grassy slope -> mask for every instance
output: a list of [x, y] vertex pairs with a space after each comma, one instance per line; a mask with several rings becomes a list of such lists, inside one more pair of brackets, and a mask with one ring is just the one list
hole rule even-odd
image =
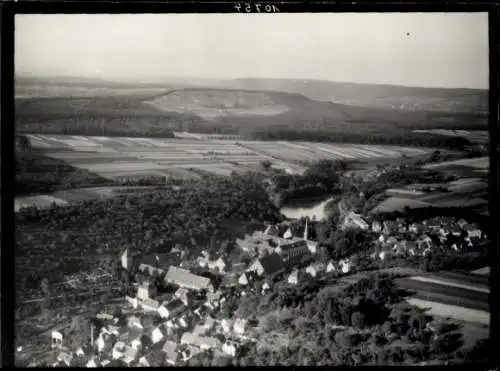
[[274, 90], [286, 92], [300, 93], [314, 100], [329, 101], [351, 105], [384, 108], [398, 108], [404, 105], [404, 110], [419, 110], [445, 112], [488, 112], [488, 94], [487, 90], [465, 89], [452, 89], [409, 87], [389, 85], [359, 84], [315, 80], [267, 79], [249, 78], [251, 79], [236, 79], [224, 82], [222, 86], [243, 89]]
[[16, 154], [16, 196], [24, 195], [46, 193], [59, 189], [67, 189], [76, 186], [104, 185], [113, 183], [98, 175], [83, 169], [76, 168], [61, 160], [48, 157], [40, 153], [32, 153], [27, 152]]

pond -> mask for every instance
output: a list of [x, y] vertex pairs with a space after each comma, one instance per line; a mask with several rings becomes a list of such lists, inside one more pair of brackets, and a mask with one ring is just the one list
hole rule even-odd
[[291, 204], [285, 205], [280, 209], [281, 213], [286, 217], [290, 219], [299, 219], [302, 217], [308, 217], [312, 219], [314, 216], [316, 220], [320, 220], [324, 219], [325, 215], [324, 211], [324, 207], [333, 197], [325, 199], [313, 199], [305, 200]]

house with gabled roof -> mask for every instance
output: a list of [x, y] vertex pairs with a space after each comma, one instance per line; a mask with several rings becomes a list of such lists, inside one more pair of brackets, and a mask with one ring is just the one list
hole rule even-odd
[[425, 225], [428, 231], [437, 232], [441, 229], [442, 225], [442, 223], [438, 220], [433, 218], [426, 221]]
[[146, 281], [142, 283], [137, 287], [137, 292], [136, 296], [139, 301], [145, 300], [149, 298], [155, 297], [157, 295], [157, 291], [156, 286], [147, 281]]
[[222, 273], [226, 271], [229, 267], [230, 263], [229, 259], [227, 257], [221, 256], [216, 259], [216, 260], [208, 262], [208, 268], [215, 271]]
[[190, 315], [190, 312], [187, 313], [181, 316], [177, 319], [177, 322], [181, 328], [185, 329], [189, 327], [190, 327], [193, 322], [193, 315]]
[[467, 233], [469, 238], [475, 237], [476, 238], [481, 238], [482, 236], [482, 232], [477, 223], [472, 223], [474, 224], [466, 224], [463, 228]]
[[263, 294], [263, 295], [271, 290], [273, 283], [271, 280], [265, 280], [262, 282], [261, 289], [261, 294]]
[[168, 271], [165, 277], [165, 283], [174, 284], [178, 286], [193, 290], [206, 290], [210, 291], [214, 289], [209, 278], [193, 274], [189, 271], [178, 267], [171, 266]]
[[175, 292], [174, 296], [182, 301], [186, 307], [187, 307], [191, 306], [194, 302], [196, 297], [196, 293], [183, 287], [181, 287]]
[[397, 243], [398, 243], [398, 239], [396, 237], [392, 236], [388, 238], [387, 239], [385, 243], [387, 245], [392, 248], [394, 248]]
[[351, 263], [350, 259], [343, 259], [339, 261], [340, 266], [340, 270], [345, 274], [349, 272], [350, 271], [352, 267], [352, 263]]
[[188, 345], [181, 351], [182, 361], [185, 362], [187, 361], [198, 354], [202, 353], [203, 351], [198, 347], [192, 345]]
[[62, 362], [63, 363], [68, 367], [70, 366], [73, 359], [73, 355], [69, 352], [63, 351], [58, 355], [57, 360], [58, 362]]
[[408, 226], [408, 230], [410, 233], [417, 234], [421, 232], [421, 226], [417, 223], [412, 223]]
[[111, 360], [107, 359], [102, 359], [101, 362], [101, 366], [104, 367], [108, 366], [111, 362]]
[[187, 309], [185, 305], [181, 298], [176, 298], [169, 302], [164, 302], [159, 306], [158, 311], [157, 311], [161, 318], [173, 318]]
[[238, 279], [238, 284], [244, 286], [246, 286], [249, 282], [249, 280], [246, 273], [242, 273]]
[[420, 236], [420, 237], [416, 242], [419, 249], [431, 249], [434, 243], [432, 239], [429, 235], [425, 234], [424, 234]]
[[450, 227], [448, 232], [453, 236], [458, 237], [460, 237], [462, 233], [462, 231], [460, 227], [457, 225], [455, 224]]
[[97, 368], [98, 366], [98, 365], [94, 357], [91, 357], [87, 363], [86, 362], [86, 367], [89, 368]]
[[298, 284], [298, 271], [296, 268], [288, 277], [287, 283], [295, 285]]
[[264, 234], [269, 236], [278, 237], [282, 236], [286, 231], [286, 226], [274, 225], [269, 225], [264, 232]]
[[142, 330], [137, 328], [132, 328], [128, 333], [127, 339], [127, 343], [131, 346], [136, 347], [138, 347], [142, 346], [142, 342], [141, 338], [143, 334]]
[[247, 320], [242, 318], [236, 318], [233, 324], [233, 331], [237, 334], [242, 335], [245, 333], [247, 325]]
[[147, 298], [142, 301], [141, 305], [143, 309], [144, 310], [148, 312], [154, 312], [158, 311], [159, 307], [160, 307], [160, 303], [156, 300], [149, 298]]
[[321, 262], [317, 262], [317, 263], [310, 264], [310, 265], [306, 267], [305, 272], [312, 276], [312, 277], [316, 277], [317, 275], [318, 274], [325, 271], [326, 270], [326, 266], [322, 263]]
[[212, 329], [215, 325], [215, 321], [212, 317], [208, 316], [207, 316], [203, 325], [207, 330], [207, 331]]
[[179, 355], [177, 351], [177, 343], [173, 342], [174, 341], [167, 340], [164, 344], [162, 350], [165, 354], [167, 363], [173, 366], [177, 364]]
[[227, 332], [226, 333], [230, 332], [233, 325], [233, 321], [229, 319], [223, 319], [220, 323], [221, 329], [222, 327], [223, 332]]
[[207, 331], [207, 329], [202, 325], [198, 325], [200, 324], [196, 325], [192, 331], [192, 334], [197, 335], [205, 335]]
[[164, 352], [160, 349], [153, 349], [145, 355], [139, 358], [139, 365], [143, 367], [159, 367], [164, 365], [165, 360], [165, 356]]
[[84, 356], [86, 354], [83, 348], [84, 347], [79, 347], [76, 352], [75, 351], [76, 356]]
[[134, 309], [138, 308], [138, 301], [137, 297], [133, 297], [125, 296], [126, 300]]
[[337, 263], [333, 261], [329, 261], [328, 265], [327, 263], [326, 271], [327, 273], [336, 272], [338, 271], [338, 265]]
[[373, 221], [371, 227], [372, 231], [376, 233], [378, 233], [382, 231], [382, 226], [380, 222], [378, 221]]
[[237, 349], [236, 344], [235, 342], [226, 341], [223, 345], [222, 347], [222, 351], [226, 354], [231, 356], [234, 357], [236, 356]]
[[63, 335], [60, 332], [56, 331], [52, 331], [51, 334], [51, 347], [54, 348], [58, 348], [58, 349], [62, 348], [63, 339]]
[[165, 335], [161, 329], [160, 326], [156, 326], [148, 329], [146, 333], [149, 338], [150, 338], [152, 343], [155, 344], [159, 343], [161, 341], [165, 338]]
[[122, 358], [123, 362], [124, 362], [128, 365], [136, 361], [139, 353], [139, 349], [136, 347], [131, 346], [127, 346], [125, 349], [124, 355]]
[[368, 223], [364, 220], [362, 216], [353, 212], [349, 212], [344, 220], [344, 222], [343, 226], [348, 227], [350, 227], [359, 228], [363, 230], [367, 230], [369, 227]]
[[112, 349], [112, 358], [115, 359], [120, 359], [124, 354], [126, 345], [125, 342], [121, 341], [119, 341], [115, 343]]

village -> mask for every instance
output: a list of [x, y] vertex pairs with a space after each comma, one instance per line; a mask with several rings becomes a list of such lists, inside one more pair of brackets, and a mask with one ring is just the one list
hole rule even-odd
[[[278, 282], [286, 281], [290, 285], [297, 285], [301, 280], [316, 279], [324, 275], [346, 276], [357, 271], [355, 259], [345, 258], [338, 261], [322, 261], [319, 254], [321, 247], [317, 242], [309, 239], [309, 223], [307, 219], [301, 233], [295, 236], [287, 221], [236, 240], [236, 246], [230, 254], [222, 252], [212, 255], [204, 249], [198, 256], [186, 260], [184, 251], [176, 246], [166, 253], [135, 256], [129, 247], [119, 256], [123, 272], [134, 272], [133, 295], [126, 295], [115, 313], [101, 313], [90, 319], [90, 340], [76, 350], [68, 346], [64, 331], [52, 331], [53, 366], [108, 367], [143, 367], [187, 365], [190, 359], [202, 353], [210, 352], [212, 360], [218, 358], [228, 363], [259, 342], [259, 320], [255, 317], [239, 318], [226, 308], [227, 302], [248, 295], [265, 294]], [[351, 212], [346, 215], [340, 227], [361, 229], [373, 236], [370, 259], [382, 261], [391, 255], [402, 256], [424, 256], [433, 249], [452, 249], [457, 251], [465, 247], [480, 244], [486, 237], [476, 224], [448, 217], [437, 217], [410, 224], [404, 218], [383, 221], [367, 220], [360, 215]]]

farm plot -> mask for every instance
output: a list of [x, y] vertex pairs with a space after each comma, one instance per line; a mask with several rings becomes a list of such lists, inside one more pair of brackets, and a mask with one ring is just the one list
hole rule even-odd
[[92, 189], [72, 189], [70, 190], [58, 191], [53, 194], [55, 196], [65, 200], [66, 202], [71, 203], [86, 201], [99, 198], [103, 196], [101, 193]]
[[230, 164], [213, 164], [203, 165], [203, 166], [196, 164], [198, 165], [193, 165], [193, 168], [198, 169], [216, 174], [216, 175], [229, 176], [230, 176], [233, 171], [238, 171], [238, 167], [234, 166]]
[[80, 165], [91, 164], [105, 164], [112, 163], [116, 161], [136, 161], [139, 159], [136, 157], [130, 156], [126, 154], [114, 153], [107, 153], [85, 152], [65, 152], [53, 152], [49, 153], [50, 157], [59, 159], [65, 161], [74, 166], [79, 167], [83, 167]]
[[485, 181], [479, 180], [475, 181], [471, 181], [466, 183], [456, 184], [450, 186], [449, 189], [457, 193], [474, 193], [478, 191], [484, 191], [486, 192], [488, 188], [488, 184]]
[[250, 148], [261, 154], [293, 161], [304, 160], [315, 161], [323, 158], [330, 159], [368, 159], [376, 157], [382, 158], [401, 157], [402, 155], [415, 156], [424, 154], [432, 150], [430, 149], [420, 149], [408, 147], [392, 146], [377, 146], [349, 144], [338, 144], [318, 143], [302, 142], [294, 143], [281, 141], [276, 143], [262, 142], [244, 142], [245, 147]]
[[430, 129], [428, 130], [414, 130], [414, 132], [427, 133], [440, 135], [447, 136], [462, 137], [467, 139], [472, 142], [484, 144], [488, 143], [489, 139], [489, 131], [474, 131], [460, 130], [438, 129]]
[[405, 207], [414, 208], [412, 209], [420, 208], [424, 208], [432, 206], [430, 203], [425, 202], [414, 199], [409, 198], [395, 197], [390, 197], [378, 204], [373, 210], [372, 208], [372, 213], [387, 213], [399, 211], [399, 212], [403, 212]]
[[161, 168], [158, 172], [158, 173], [167, 177], [183, 179], [199, 179], [200, 177], [199, 175], [187, 169], [181, 167], [169, 166], [170, 167]]
[[291, 146], [286, 146], [281, 142], [256, 143], [252, 142], [250, 143], [246, 142], [245, 147], [253, 150], [260, 154], [261, 156], [265, 156], [286, 161], [290, 161], [295, 162], [300, 161], [313, 161], [318, 159], [318, 156], [310, 151]]
[[489, 157], [477, 157], [479, 158], [464, 159], [449, 161], [433, 164], [428, 164], [423, 167], [429, 169], [436, 169], [445, 168], [451, 166], [465, 166], [470, 167], [476, 169], [489, 169]]
[[462, 178], [448, 183], [450, 188], [451, 189], [455, 187], [458, 187], [470, 184], [472, 183], [483, 182], [483, 180], [479, 178]]
[[409, 304], [423, 309], [427, 309], [427, 313], [434, 316], [450, 317], [468, 322], [484, 324], [485, 325], [489, 325], [490, 321], [490, 313], [486, 311], [471, 309], [449, 304], [444, 304], [433, 301], [429, 301], [416, 298], [410, 298], [406, 300]]
[[475, 199], [483, 199], [484, 202], [486, 202], [487, 192], [487, 188], [483, 188], [475, 192], [465, 192], [457, 193], [459, 192], [445, 193], [441, 193], [431, 194], [427, 196], [422, 197], [418, 200], [424, 202], [436, 204], [449, 203], [456, 203], [457, 205], [464, 204], [468, 201]]
[[425, 192], [421, 191], [411, 190], [398, 188], [400, 189], [390, 189], [386, 190], [386, 195], [398, 197], [398, 196], [406, 198], [413, 198], [411, 199], [419, 198], [425, 195]]

